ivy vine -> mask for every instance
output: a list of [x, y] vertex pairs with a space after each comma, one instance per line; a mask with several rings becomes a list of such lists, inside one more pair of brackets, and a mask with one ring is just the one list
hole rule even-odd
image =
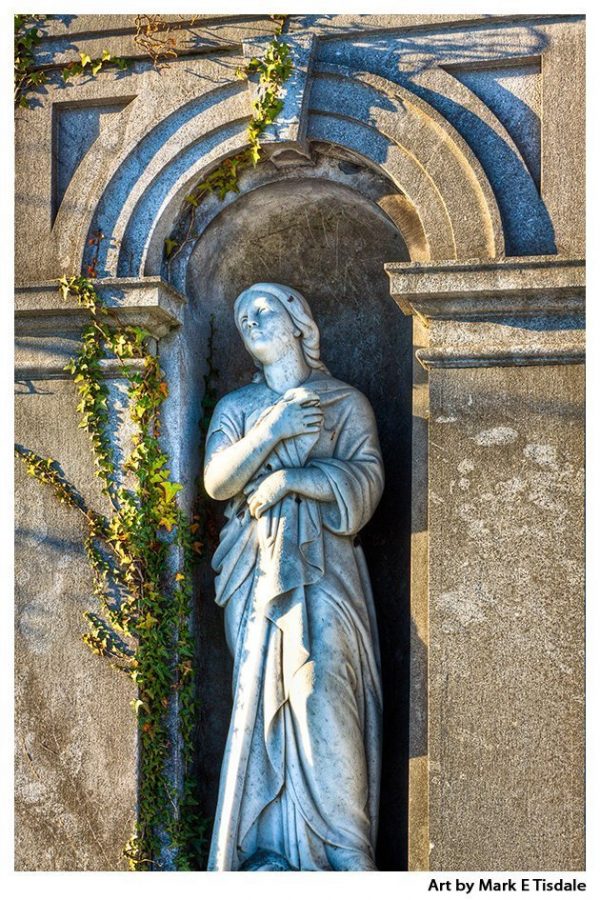
[[253, 102], [253, 114], [247, 128], [248, 146], [239, 153], [225, 159], [197, 185], [184, 199], [189, 213], [185, 235], [180, 240], [173, 234], [165, 239], [165, 254], [170, 263], [187, 243], [197, 240], [196, 225], [196, 209], [208, 194], [216, 194], [221, 201], [230, 192], [239, 193], [239, 177], [244, 170], [257, 165], [264, 155], [261, 138], [266, 129], [275, 122], [283, 107], [281, 89], [293, 71], [293, 65], [288, 44], [278, 39], [285, 25], [286, 16], [272, 16], [277, 24], [276, 35], [268, 45], [263, 56], [251, 58], [247, 65], [236, 70], [237, 78], [247, 78], [252, 75], [258, 75], [257, 97]]
[[16, 107], [30, 108], [31, 104], [31, 93], [46, 82], [46, 71], [35, 68], [35, 49], [42, 39], [43, 33], [38, 26], [47, 17], [39, 15], [14, 15], [14, 103]]
[[[44, 15], [14, 15], [14, 103], [16, 107], [31, 108], [32, 94], [41, 86], [48, 82], [49, 68], [36, 67], [35, 49], [42, 40], [43, 32], [38, 26], [52, 17]], [[79, 52], [79, 59], [71, 61], [64, 66], [60, 74], [64, 82], [84, 73], [95, 77], [105, 67], [115, 67], [121, 70], [126, 69], [128, 64], [126, 59], [112, 55], [108, 50], [104, 50], [100, 57], [94, 59], [84, 52]]]
[[[167, 457], [160, 445], [160, 409], [169, 392], [157, 357], [147, 349], [148, 333], [136, 326], [115, 325], [91, 281], [83, 276], [61, 277], [59, 285], [64, 298], [72, 298], [90, 314], [79, 352], [66, 366], [78, 388], [80, 425], [90, 436], [98, 477], [113, 509], [109, 517], [92, 509], [64, 476], [58, 463], [17, 445], [16, 451], [31, 476], [52, 488], [58, 500], [80, 511], [85, 525], [84, 546], [93, 575], [93, 590], [101, 612], [85, 612], [88, 628], [82, 639], [89, 649], [132, 678], [137, 687], [137, 698], [133, 703], [138, 718], [141, 748], [138, 820], [124, 851], [133, 870], [160, 868], [161, 834], [166, 834], [178, 869], [199, 868], [207, 827], [199, 814], [192, 771], [193, 733], [197, 712], [193, 678], [193, 639], [190, 626], [193, 558], [203, 552], [203, 515], [197, 512], [190, 521], [176, 500], [182, 485], [171, 480]], [[121, 471], [117, 472], [111, 434], [108, 387], [103, 376], [102, 360], [116, 358], [128, 383], [129, 413], [136, 428], [132, 450]], [[183, 787], [178, 797], [167, 771], [172, 739], [168, 713], [175, 702], [182, 753]], [[214, 403], [214, 389], [207, 384], [207, 404]], [[132, 477], [133, 488], [121, 485], [126, 472]], [[209, 363], [209, 380], [215, 371]]]
[[93, 59], [87, 53], [79, 52], [79, 60], [74, 60], [66, 64], [63, 68], [61, 73], [63, 81], [65, 82], [74, 77], [84, 74], [95, 76], [105, 67], [115, 67], [121, 70], [127, 69], [128, 64], [127, 60], [121, 57], [113, 56], [108, 50], [104, 50], [100, 57]]

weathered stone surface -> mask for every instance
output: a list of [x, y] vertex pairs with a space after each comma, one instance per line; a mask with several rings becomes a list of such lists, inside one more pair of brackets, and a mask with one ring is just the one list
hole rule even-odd
[[429, 813], [430, 868], [446, 870], [579, 870], [584, 868], [583, 821], [583, 501], [582, 369], [581, 365], [520, 369], [496, 368], [431, 371], [430, 376], [429, 445]]
[[[136, 816], [137, 788], [137, 724], [129, 702], [135, 697], [133, 682], [89, 651], [81, 639], [86, 623], [82, 613], [98, 609], [92, 594], [92, 578], [83, 549], [84, 530], [79, 512], [60, 506], [49, 488], [41, 486], [26, 475], [21, 461], [16, 462], [16, 632], [15, 655], [16, 724], [15, 745], [16, 832], [15, 865], [18, 870], [111, 870], [128, 868], [122, 850], [131, 833]], [[78, 428], [76, 388], [67, 380], [55, 381], [41, 380], [17, 381], [16, 432], [19, 442], [41, 455], [59, 459], [66, 475], [97, 508], [104, 509], [93, 474], [88, 435]]]

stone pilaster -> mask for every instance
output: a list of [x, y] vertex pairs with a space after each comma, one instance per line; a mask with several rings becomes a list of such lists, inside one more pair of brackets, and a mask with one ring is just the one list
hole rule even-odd
[[[288, 160], [297, 164], [299, 156], [310, 160], [310, 155], [307, 134], [311, 72], [317, 38], [315, 34], [306, 34], [282, 35], [277, 39], [288, 46], [293, 67], [291, 75], [279, 91], [283, 106], [275, 122], [267, 128], [261, 137], [261, 143], [270, 149], [270, 157], [275, 164], [285, 165]], [[262, 36], [243, 41], [244, 55], [246, 59], [262, 56], [273, 38]], [[258, 84], [255, 76], [250, 76], [248, 83], [250, 101], [254, 102], [258, 96]]]
[[417, 390], [415, 414], [424, 427], [415, 429], [412, 602], [413, 621], [410, 801], [410, 866], [438, 870], [575, 870], [583, 868], [583, 687], [583, 265], [579, 259], [539, 257], [423, 264], [393, 264], [387, 267], [393, 296], [405, 313], [415, 315], [416, 386], [427, 371], [427, 385]]
[[[137, 721], [130, 705], [136, 696], [134, 683], [87, 649], [80, 638], [86, 630], [85, 612], [101, 612], [93, 595], [92, 575], [82, 546], [85, 532], [79, 511], [59, 505], [52, 492], [27, 476], [20, 461], [16, 466], [15, 722], [16, 870], [116, 870], [128, 868], [122, 851], [133, 830], [138, 799], [138, 752]], [[55, 283], [21, 285], [15, 289], [16, 373], [15, 433], [21, 446], [60, 462], [65, 476], [95, 509], [108, 513], [107, 500], [100, 492], [88, 436], [79, 426], [77, 389], [63, 367], [76, 352], [87, 316], [72, 300], [64, 302]], [[166, 337], [179, 323], [183, 299], [158, 277], [101, 281], [98, 290], [123, 323], [144, 327], [155, 340]], [[118, 363], [106, 359], [103, 372], [108, 377], [117, 457], [123, 458], [130, 448], [131, 424], [127, 415], [127, 384]], [[181, 432], [177, 422], [178, 396], [167, 401], [172, 442], [177, 443]]]

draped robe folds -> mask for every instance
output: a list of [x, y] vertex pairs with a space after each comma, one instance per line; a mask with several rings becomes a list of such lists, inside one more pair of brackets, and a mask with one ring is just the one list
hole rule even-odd
[[[325, 420], [319, 435], [303, 435], [281, 441], [261, 466], [259, 475], [283, 468], [316, 467], [326, 476], [335, 500], [324, 502], [293, 494], [286, 497], [256, 520], [251, 516], [243, 493], [230, 500], [213, 565], [216, 572], [216, 602], [224, 608], [227, 641], [234, 660], [232, 716], [221, 774], [219, 797], [208, 870], [238, 870], [260, 851], [283, 857], [287, 865], [300, 870], [373, 869], [378, 813], [381, 734], [381, 691], [377, 634], [372, 596], [364, 556], [354, 537], [372, 515], [383, 490], [383, 470], [374, 417], [368, 401], [357, 390], [321, 372], [314, 372], [305, 387], [319, 395]], [[276, 402], [285, 402], [264, 383], [253, 383], [223, 398], [215, 410], [207, 439], [207, 463], [213, 452], [241, 439]]]

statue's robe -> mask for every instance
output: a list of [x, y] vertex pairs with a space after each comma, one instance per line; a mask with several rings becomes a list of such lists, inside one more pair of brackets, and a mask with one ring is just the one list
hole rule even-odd
[[[256, 520], [251, 516], [243, 493], [230, 501], [213, 566], [216, 571], [216, 602], [224, 607], [227, 642], [234, 659], [233, 710], [221, 775], [219, 798], [209, 860], [209, 870], [238, 870], [256, 854], [266, 850], [285, 858], [290, 866], [300, 870], [373, 869], [378, 814], [381, 736], [381, 694], [378, 641], [373, 602], [364, 556], [356, 536], [372, 515], [383, 490], [383, 468], [372, 407], [359, 391], [321, 372], [315, 372], [304, 386], [319, 395], [325, 420], [319, 435], [304, 435], [282, 441], [261, 467], [259, 474], [282, 468], [316, 467], [326, 476], [335, 499], [326, 503], [290, 494]], [[249, 385], [224, 397], [215, 409], [207, 438], [208, 463], [212, 452], [240, 440], [281, 397], [263, 382]]]

